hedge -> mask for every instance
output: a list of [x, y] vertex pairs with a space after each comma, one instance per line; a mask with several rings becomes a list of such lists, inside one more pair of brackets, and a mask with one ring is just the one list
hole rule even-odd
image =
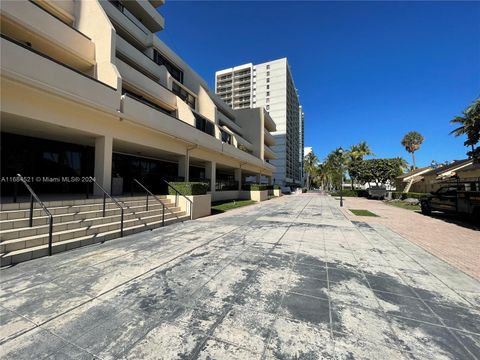
[[302, 193], [307, 193], [308, 189], [307, 191], [307, 188], [302, 188]]
[[427, 194], [424, 193], [420, 193], [410, 192], [406, 193], [400, 192], [392, 192], [392, 198], [395, 199], [399, 199], [404, 200], [408, 198], [409, 198], [419, 199]]
[[[368, 197], [368, 190], [361, 190], [363, 189], [358, 190], [344, 189], [342, 192], [342, 196], [349, 197]], [[332, 196], [340, 196], [340, 191], [336, 191], [336, 192], [331, 193]]]
[[[203, 195], [207, 193], [209, 187], [209, 183], [195, 182], [171, 182], [170, 184], [182, 194], [187, 196], [196, 195]], [[169, 195], [174, 195], [177, 193], [170, 187], [168, 187], [168, 191]]]
[[269, 186], [268, 185], [254, 184], [245, 184], [247, 185], [243, 185], [242, 188], [243, 190], [252, 191], [259, 191], [268, 190], [269, 188]]

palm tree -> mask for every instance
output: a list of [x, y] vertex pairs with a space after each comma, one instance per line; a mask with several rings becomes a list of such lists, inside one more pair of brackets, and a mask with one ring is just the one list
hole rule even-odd
[[312, 178], [318, 165], [318, 159], [316, 155], [312, 151], [304, 157], [304, 168], [307, 175], [307, 183], [306, 185], [309, 190], [310, 188], [311, 182], [311, 178]]
[[449, 133], [458, 137], [459, 136], [465, 135], [468, 137], [464, 143], [465, 146], [470, 146], [472, 151], [468, 153], [470, 157], [473, 157], [475, 153], [475, 145], [479, 142], [480, 138], [480, 98], [472, 103], [469, 107], [462, 112], [463, 116], [457, 116], [453, 118], [450, 122], [452, 124], [459, 124], [460, 126]]
[[424, 137], [419, 133], [415, 131], [411, 131], [406, 134], [403, 138], [401, 142], [401, 144], [405, 147], [406, 151], [412, 154], [413, 165], [413, 169], [417, 168], [416, 167], [415, 155], [414, 154], [420, 147], [424, 140]]
[[[369, 146], [365, 141], [363, 141], [358, 144], [354, 145], [352, 145], [346, 155], [347, 155], [348, 162], [349, 164], [354, 162], [363, 160], [364, 156], [373, 155], [374, 155]], [[350, 175], [351, 181], [351, 189], [354, 190], [354, 178]]]

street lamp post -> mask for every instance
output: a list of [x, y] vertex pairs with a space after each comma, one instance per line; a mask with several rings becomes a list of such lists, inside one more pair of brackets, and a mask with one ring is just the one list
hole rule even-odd
[[[343, 207], [343, 159], [340, 159], [340, 171], [341, 175], [340, 182], [340, 207]], [[339, 152], [342, 158], [343, 156], [343, 149], [342, 150], [340, 147]]]

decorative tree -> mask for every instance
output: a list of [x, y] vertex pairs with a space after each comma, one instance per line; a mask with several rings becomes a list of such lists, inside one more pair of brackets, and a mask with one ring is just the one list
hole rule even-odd
[[305, 171], [307, 175], [307, 183], [306, 185], [309, 190], [311, 187], [311, 180], [315, 173], [316, 169], [318, 165], [318, 158], [314, 153], [313, 151], [311, 152], [305, 156], [304, 161], [304, 165]]
[[358, 144], [354, 145], [351, 146], [349, 150], [346, 154], [347, 158], [347, 167], [351, 181], [351, 189], [354, 190], [354, 182], [355, 178], [350, 171], [350, 165], [354, 163], [355, 162], [363, 160], [364, 156], [373, 155], [374, 155], [367, 143], [364, 141]]
[[412, 154], [413, 168], [414, 169], [416, 169], [415, 151], [417, 151], [420, 147], [424, 140], [424, 137], [419, 133], [415, 131], [411, 131], [406, 134], [403, 138], [401, 142], [401, 144], [405, 147], [406, 151]]
[[467, 139], [465, 140], [464, 145], [468, 147], [471, 147], [471, 151], [467, 152], [467, 155], [472, 158], [477, 162], [480, 162], [480, 148], [475, 148], [475, 146], [480, 140], [480, 98], [476, 100], [468, 107], [462, 112], [463, 116], [457, 116], [450, 121], [450, 123], [455, 124], [459, 124], [460, 126], [449, 133], [458, 136], [456, 137], [466, 135]]

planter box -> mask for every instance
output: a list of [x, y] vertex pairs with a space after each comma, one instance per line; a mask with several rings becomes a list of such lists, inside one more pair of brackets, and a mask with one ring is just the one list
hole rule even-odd
[[[195, 219], [211, 215], [211, 194], [206, 194], [204, 195], [200, 195], [186, 196], [193, 202], [192, 207], [192, 219]], [[178, 206], [184, 211], [188, 214], [190, 204], [184, 197], [180, 196], [178, 198]], [[175, 201], [175, 195], [168, 195], [167, 198], [171, 200], [173, 204]]]
[[250, 191], [250, 199], [255, 201], [258, 202], [264, 201], [268, 199], [268, 190], [264, 190], [260, 191]]
[[273, 191], [273, 195], [277, 197], [278, 197], [282, 196], [281, 189], [274, 189]]

